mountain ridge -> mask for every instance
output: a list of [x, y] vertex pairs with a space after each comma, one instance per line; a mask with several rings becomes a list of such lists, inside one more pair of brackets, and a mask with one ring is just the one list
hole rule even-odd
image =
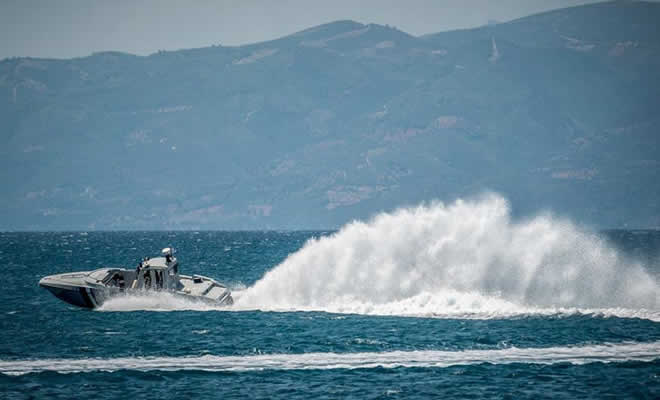
[[[436, 199], [447, 200], [493, 190], [508, 196], [517, 215], [525, 216], [546, 209], [602, 228], [660, 226], [658, 147], [660, 72], [660, 35], [653, 37], [653, 21], [660, 17], [660, 4], [612, 2], [556, 10], [496, 25], [415, 37], [388, 26], [342, 21], [321, 25], [266, 42], [234, 47], [217, 46], [155, 53], [145, 57], [110, 51], [68, 60], [21, 58], [0, 60], [0, 118], [4, 143], [0, 229], [263, 229], [332, 228], [379, 211]], [[618, 14], [623, 15], [603, 29], [593, 20]], [[562, 21], [580, 21], [567, 24], [579, 32], [560, 30]]]

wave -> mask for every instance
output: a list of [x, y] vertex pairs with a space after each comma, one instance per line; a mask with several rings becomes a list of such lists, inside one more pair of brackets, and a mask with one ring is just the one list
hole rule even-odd
[[522, 221], [512, 220], [508, 201], [496, 194], [489, 194], [473, 200], [458, 200], [448, 205], [438, 202], [381, 214], [366, 222], [354, 221], [330, 236], [312, 239], [253, 285], [235, 295], [235, 309], [253, 309], [277, 311], [313, 310], [343, 313], [419, 316], [492, 318], [523, 315], [570, 314], [576, 313], [647, 318], [660, 321], [660, 292], [658, 284], [641, 265], [622, 256], [601, 237], [566, 220], [546, 214]]
[[660, 342], [638, 343], [606, 344], [569, 347], [528, 348], [512, 348], [488, 350], [443, 351], [435, 350], [350, 353], [324, 353], [276, 354], [241, 356], [218, 356], [208, 355], [193, 357], [135, 357], [71, 359], [13, 360], [0, 361], [0, 373], [8, 375], [19, 375], [49, 371], [61, 373], [79, 373], [101, 371], [135, 370], [142, 371], [179, 371], [184, 370], [213, 371], [295, 370], [328, 369], [354, 369], [412, 367], [446, 367], [487, 363], [492, 364], [545, 364], [568, 363], [579, 365], [598, 362], [604, 363], [636, 361], [649, 362], [660, 359]]

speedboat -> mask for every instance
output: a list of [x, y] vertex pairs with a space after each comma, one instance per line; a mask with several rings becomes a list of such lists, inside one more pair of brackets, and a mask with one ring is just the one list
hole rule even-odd
[[91, 271], [67, 273], [47, 276], [39, 280], [39, 285], [45, 288], [58, 298], [73, 305], [86, 308], [95, 308], [100, 306], [109, 298], [124, 294], [143, 294], [155, 291], [166, 292], [192, 300], [199, 301], [215, 305], [230, 305], [234, 303], [229, 288], [213, 279], [198, 275], [179, 275], [179, 266], [173, 250], [169, 247], [162, 250], [162, 257], [146, 258], [139, 263], [136, 269], [116, 268], [102, 268]]

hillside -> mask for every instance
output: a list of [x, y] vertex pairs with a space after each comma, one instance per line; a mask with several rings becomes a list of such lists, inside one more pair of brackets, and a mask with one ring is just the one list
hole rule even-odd
[[378, 211], [435, 199], [447, 200], [492, 189], [508, 197], [517, 216], [548, 210], [600, 227], [660, 227], [660, 22], [660, 3], [612, 2], [558, 10], [486, 27], [414, 37], [393, 27], [340, 21], [316, 27], [276, 40], [240, 47], [214, 47], [158, 53], [145, 57], [109, 52], [68, 60], [17, 58], [0, 61], [0, 102], [1, 166], [0, 229], [276, 229], [331, 228]]

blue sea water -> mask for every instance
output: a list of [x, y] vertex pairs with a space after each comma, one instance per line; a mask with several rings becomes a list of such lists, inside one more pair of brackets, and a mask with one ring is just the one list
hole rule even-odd
[[[0, 263], [5, 271], [0, 300], [0, 398], [195, 398], [605, 398], [660, 398], [660, 308], [658, 287], [660, 243], [659, 231], [614, 231], [593, 233], [549, 216], [516, 222], [493, 201], [474, 204], [434, 205], [387, 214], [366, 222], [355, 222], [335, 232], [87, 232], [0, 233]], [[113, 299], [97, 311], [84, 310], [65, 304], [37, 285], [43, 275], [115, 265], [133, 267], [142, 257], [174, 245], [183, 273], [207, 275], [231, 285], [237, 304], [224, 309], [184, 301], [162, 293]]]

